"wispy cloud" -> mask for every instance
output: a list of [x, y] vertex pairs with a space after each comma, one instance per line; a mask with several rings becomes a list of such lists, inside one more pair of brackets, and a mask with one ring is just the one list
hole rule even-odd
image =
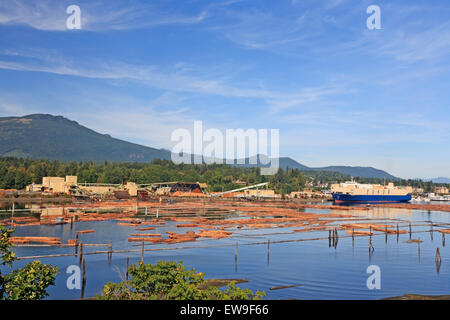
[[[126, 1], [128, 2], [98, 1], [96, 2], [83, 0], [76, 3], [81, 9], [81, 30], [93, 31], [114, 30], [123, 30], [152, 27], [162, 25], [185, 25], [198, 23], [205, 19], [207, 15], [207, 11], [201, 11], [196, 14], [189, 15], [178, 13], [152, 2]], [[0, 2], [0, 24], [11, 25], [26, 25], [38, 30], [53, 31], [66, 31], [66, 21], [69, 16], [66, 12], [68, 6], [74, 4], [71, 0], [52, 1], [48, 0], [27, 1], [23, 0], [9, 0]]]
[[0, 113], [3, 115], [21, 115], [26, 113], [26, 109], [24, 106], [16, 104], [12, 104], [7, 102], [0, 102]]
[[145, 85], [163, 90], [221, 96], [226, 97], [262, 99], [271, 107], [273, 112], [277, 112], [283, 109], [301, 106], [306, 103], [316, 101], [322, 97], [346, 92], [342, 85], [324, 85], [320, 87], [302, 87], [296, 92], [279, 91], [267, 89], [262, 89], [257, 86], [247, 87], [232, 85], [222, 79], [202, 78], [198, 76], [201, 72], [197, 70], [192, 71], [195, 75], [188, 74], [185, 69], [179, 72], [180, 62], [174, 65], [176, 71], [162, 70], [155, 66], [135, 65], [118, 62], [104, 62], [92, 61], [88, 65], [66, 61], [62, 57], [52, 53], [48, 55], [41, 52], [35, 55], [31, 52], [21, 53], [17, 51], [2, 51], [4, 55], [20, 56], [33, 59], [25, 62], [6, 60], [0, 60], [0, 69], [4, 69], [31, 72], [42, 72], [60, 75], [109, 80], [121, 80], [136, 81]]
[[379, 47], [380, 53], [393, 56], [396, 59], [403, 62], [415, 62], [446, 57], [450, 54], [450, 22], [444, 22], [433, 27], [420, 30], [416, 29], [396, 32], [391, 38]]

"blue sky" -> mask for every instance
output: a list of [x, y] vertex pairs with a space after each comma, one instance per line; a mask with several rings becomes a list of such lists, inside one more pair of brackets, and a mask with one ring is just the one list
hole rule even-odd
[[[404, 178], [450, 176], [450, 105], [450, 5], [447, 0], [370, 1], [342, 0], [302, 0], [258, 1], [254, 0], [102, 1], [34, 1], [0, 0], [0, 116], [46, 113], [63, 115], [102, 133], [149, 146], [171, 148], [170, 134], [176, 128], [192, 128], [194, 120], [202, 120], [206, 128], [231, 129], [235, 128], [280, 129], [280, 156], [289, 156], [308, 166], [345, 165], [374, 166]], [[81, 10], [81, 30], [66, 30], [67, 6], [77, 4]], [[373, 3], [381, 8], [381, 30], [368, 30], [366, 8]]]

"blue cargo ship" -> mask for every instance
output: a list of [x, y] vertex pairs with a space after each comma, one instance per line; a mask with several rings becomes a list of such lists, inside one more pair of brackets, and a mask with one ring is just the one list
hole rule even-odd
[[333, 198], [336, 203], [392, 203], [409, 202], [411, 199], [411, 194], [403, 195], [355, 195], [339, 193], [333, 193]]
[[395, 187], [392, 182], [387, 185], [389, 186], [384, 186], [377, 184], [360, 184], [353, 181], [343, 183], [331, 185], [331, 187], [333, 198], [335, 203], [390, 203], [409, 202], [411, 199], [412, 187]]

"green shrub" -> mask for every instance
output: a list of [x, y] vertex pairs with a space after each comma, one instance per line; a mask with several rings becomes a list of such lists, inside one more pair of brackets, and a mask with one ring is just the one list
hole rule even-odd
[[204, 278], [202, 273], [198, 273], [194, 270], [186, 270], [186, 267], [182, 265], [181, 261], [177, 263], [175, 262], [159, 261], [156, 265], [146, 264], [133, 265], [128, 269], [130, 280], [117, 283], [108, 282], [104, 287], [102, 294], [96, 296], [97, 299], [112, 300], [216, 300], [240, 300], [259, 299], [266, 294], [258, 291], [254, 294], [250, 289], [241, 289], [235, 286], [235, 282], [230, 282], [224, 291], [212, 286], [208, 286], [207, 282]]
[[[26, 264], [23, 268], [14, 270], [4, 276], [0, 271], [0, 300], [35, 300], [42, 299], [48, 295], [46, 291], [47, 287], [54, 284], [55, 278], [59, 268], [43, 264], [38, 260], [33, 261], [33, 262]], [[11, 250], [11, 244], [7, 241], [13, 232], [0, 225], [0, 252], [2, 259], [0, 264], [12, 267], [12, 264], [15, 259], [15, 254]]]

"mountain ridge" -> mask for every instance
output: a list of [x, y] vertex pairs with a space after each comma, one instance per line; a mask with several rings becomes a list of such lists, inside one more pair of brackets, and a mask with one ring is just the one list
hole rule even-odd
[[[158, 149], [133, 143], [112, 137], [108, 134], [101, 134], [74, 121], [61, 116], [57, 116], [49, 114], [32, 114], [20, 117], [0, 117], [0, 157], [14, 157], [38, 159], [46, 159], [66, 161], [101, 161], [124, 162], [149, 162], [155, 159], [171, 160], [171, 152], [165, 149]], [[289, 157], [279, 157], [279, 167], [284, 169], [289, 168], [305, 171], [333, 171], [352, 176], [367, 178], [385, 178], [391, 180], [399, 179], [382, 170], [371, 167], [333, 166], [314, 168], [306, 166]], [[244, 166], [253, 166], [247, 157]]]
[[450, 178], [444, 177], [438, 177], [434, 178], [424, 180], [426, 181], [430, 181], [434, 183], [450, 184]]

